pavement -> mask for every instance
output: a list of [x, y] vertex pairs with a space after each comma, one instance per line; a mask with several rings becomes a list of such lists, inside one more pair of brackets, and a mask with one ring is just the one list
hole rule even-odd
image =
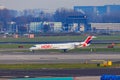
[[64, 53], [66, 54], [62, 53], [44, 53], [46, 52], [38, 54], [34, 53], [17, 52], [15, 53], [16, 52], [11, 53], [13, 52], [9, 53], [9, 52], [4, 53], [0, 52], [0, 64], [15, 64], [19, 63], [17, 64], [22, 63], [22, 64], [25, 63], [80, 63], [89, 62], [87, 63], [91, 62], [95, 62], [95, 60], [110, 60], [114, 62], [119, 61], [120, 61], [120, 54], [114, 54], [116, 53], [112, 54], [113, 53], [107, 54], [103, 54], [91, 53], [90, 54], [86, 53], [88, 54], [84, 53], [80, 54], [76, 53]]
[[[84, 77], [74, 77], [74, 80], [100, 80], [100, 76], [86, 76]], [[13, 79], [5, 78], [0, 78], [0, 80], [11, 80]], [[27, 79], [27, 78], [26, 77], [26, 79]]]
[[[110, 53], [112, 52], [105, 54], [107, 53], [85, 53], [87, 52], [83, 53], [64, 53], [48, 52], [41, 52], [37, 53], [25, 52], [0, 52], [0, 64], [16, 64], [23, 63], [21, 64], [26, 63], [24, 64], [29, 63], [83, 63], [87, 61], [87, 62], [91, 62], [95, 60], [112, 60], [113, 62], [120, 61], [120, 54], [118, 53]], [[88, 70], [86, 69], [76, 70], [70, 71], [72, 70], [60, 70], [60, 73], [56, 71], [59, 71], [57, 70], [50, 70], [52, 71], [46, 70], [41, 71], [37, 70], [38, 71], [34, 70], [31, 72], [24, 70], [26, 71], [22, 71], [12, 70], [9, 72], [9, 70], [0, 70], [0, 77], [3, 76], [7, 76], [11, 75], [10, 76], [33, 75], [38, 77], [39, 76], [45, 76], [43, 75], [51, 76], [51, 75], [55, 76], [59, 75], [64, 76], [62, 75], [66, 76], [72, 75], [76, 76], [75, 75], [79, 76], [74, 79], [79, 80], [100, 80], [100, 76], [103, 74], [113, 74], [120, 75], [119, 72], [119, 70], [120, 68], [116, 69], [117, 68], [113, 69], [107, 69], [103, 70], [99, 69], [97, 70], [95, 69], [91, 70], [93, 69]], [[0, 80], [10, 80], [10, 78], [0, 78]]]

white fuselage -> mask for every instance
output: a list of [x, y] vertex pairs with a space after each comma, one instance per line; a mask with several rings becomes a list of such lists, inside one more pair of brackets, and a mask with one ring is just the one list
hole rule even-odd
[[65, 43], [51, 44], [38, 44], [31, 47], [30, 50], [38, 50], [51, 49], [65, 49], [70, 50], [68, 49], [73, 49], [81, 43], [76, 42], [74, 43]]
[[82, 42], [78, 42], [64, 43], [58, 43], [54, 44], [56, 43], [50, 44], [39, 44], [35, 45], [30, 48], [31, 51], [35, 50], [39, 50], [52, 49], [60, 49], [65, 51], [68, 50], [76, 48], [84, 47], [89, 46], [92, 39], [93, 38], [95, 37], [93, 36], [89, 36], [85, 39], [86, 40]]

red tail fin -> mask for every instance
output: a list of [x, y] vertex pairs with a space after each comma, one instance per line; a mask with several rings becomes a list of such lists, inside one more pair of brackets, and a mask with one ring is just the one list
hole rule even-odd
[[96, 37], [94, 36], [88, 36], [84, 42], [82, 42], [82, 47], [85, 47], [90, 45], [92, 39]]
[[88, 44], [91, 42], [93, 36], [88, 36], [86, 40], [84, 42]]

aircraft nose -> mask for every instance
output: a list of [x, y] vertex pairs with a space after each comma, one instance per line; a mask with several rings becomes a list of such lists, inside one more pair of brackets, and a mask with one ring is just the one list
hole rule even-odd
[[32, 51], [32, 50], [36, 50], [38, 48], [34, 47], [32, 47], [28, 48]]
[[34, 51], [33, 47], [32, 47], [28, 49], [31, 51]]
[[32, 50], [35, 48], [31, 47], [28, 49], [32, 51]]

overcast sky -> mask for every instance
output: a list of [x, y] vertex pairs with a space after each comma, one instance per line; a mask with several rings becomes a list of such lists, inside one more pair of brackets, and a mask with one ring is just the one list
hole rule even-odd
[[71, 8], [72, 10], [73, 6], [77, 5], [80, 6], [89, 6], [104, 5], [109, 5], [113, 4], [120, 5], [120, 0], [0, 0], [0, 5], [3, 6], [4, 6], [9, 9], [19, 10], [30, 9], [41, 8], [39, 9], [49, 10], [49, 11], [51, 10], [52, 11], [58, 8], [64, 7], [67, 8]]

